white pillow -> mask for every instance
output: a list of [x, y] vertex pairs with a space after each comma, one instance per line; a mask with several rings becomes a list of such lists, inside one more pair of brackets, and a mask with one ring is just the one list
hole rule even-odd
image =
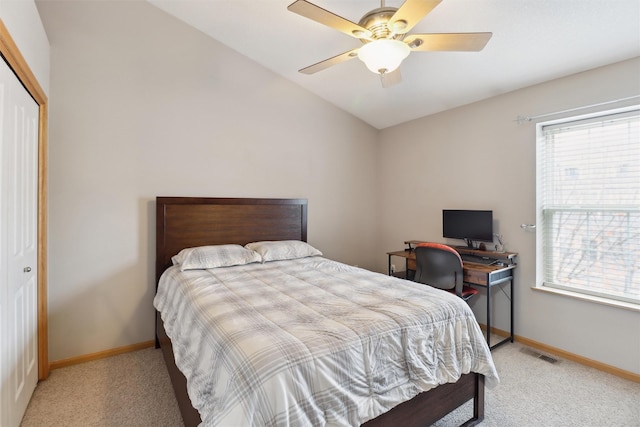
[[261, 261], [261, 255], [240, 245], [230, 244], [225, 245], [205, 246], [187, 248], [182, 250], [176, 255], [171, 258], [174, 265], [179, 265], [181, 271], [196, 269], [205, 269], [230, 266], [247, 264]]
[[262, 257], [262, 262], [292, 259], [314, 256], [321, 256], [323, 252], [321, 252], [304, 241], [291, 240], [285, 241], [267, 241], [255, 242], [245, 245], [245, 248], [255, 251]]

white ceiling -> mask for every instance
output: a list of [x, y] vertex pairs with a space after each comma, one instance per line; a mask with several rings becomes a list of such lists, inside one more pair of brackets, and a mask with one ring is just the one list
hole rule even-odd
[[[640, 0], [444, 0], [409, 33], [468, 32], [493, 32], [493, 37], [482, 52], [412, 52], [401, 66], [402, 83], [383, 90], [378, 76], [371, 72], [356, 58], [311, 75], [300, 74], [299, 69], [360, 46], [360, 41], [335, 30], [288, 11], [287, 6], [294, 0], [147, 0], [153, 4], [287, 79], [294, 82], [379, 129], [566, 75], [572, 74], [634, 57], [640, 56]], [[315, 4], [357, 23], [365, 13], [381, 5], [377, 0], [310, 0]], [[386, 0], [386, 7], [399, 7], [404, 0]]]

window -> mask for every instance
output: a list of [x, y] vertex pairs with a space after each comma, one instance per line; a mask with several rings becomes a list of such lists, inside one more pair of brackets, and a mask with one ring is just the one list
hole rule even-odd
[[634, 303], [640, 303], [640, 107], [538, 124], [538, 159], [537, 170], [538, 222], [541, 226], [538, 232], [539, 251], [542, 255], [542, 265], [538, 269], [540, 276], [538, 282], [545, 286]]

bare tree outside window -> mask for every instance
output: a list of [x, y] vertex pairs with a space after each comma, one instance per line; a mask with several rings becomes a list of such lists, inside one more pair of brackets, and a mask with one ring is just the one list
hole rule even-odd
[[538, 193], [542, 199], [538, 201], [542, 223], [543, 273], [544, 285], [620, 300], [640, 303], [640, 109], [610, 114], [611, 113], [539, 126], [539, 136]]

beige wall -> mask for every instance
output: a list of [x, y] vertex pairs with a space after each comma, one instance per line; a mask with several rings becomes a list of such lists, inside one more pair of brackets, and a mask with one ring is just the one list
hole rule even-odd
[[21, 53], [45, 94], [49, 94], [49, 83], [50, 49], [48, 40], [34, 1], [32, 0], [0, 0], [0, 16], [11, 36], [18, 47]]
[[[523, 231], [519, 224], [536, 224], [535, 167], [535, 123], [517, 124], [517, 115], [528, 116], [554, 112], [632, 96], [640, 94], [640, 59], [635, 59], [541, 84], [383, 130], [380, 134], [378, 165], [379, 195], [378, 203], [382, 228], [380, 252], [402, 248], [403, 240], [414, 239], [441, 241], [441, 209], [493, 209], [496, 231], [504, 235], [507, 250], [519, 252], [519, 266], [516, 271], [515, 326], [518, 335], [636, 373], [640, 373], [640, 315], [635, 312], [538, 292], [531, 289], [535, 284], [535, 233]], [[508, 311], [499, 309], [509, 306], [504, 294], [497, 293], [495, 303], [499, 328], [508, 330]], [[484, 322], [486, 300], [483, 295], [472, 304], [479, 321]], [[386, 257], [378, 255], [377, 269], [386, 268]], [[450, 241], [456, 245], [463, 241]]]
[[[54, 361], [153, 339], [154, 251], [154, 197], [159, 196], [296, 197], [309, 199], [309, 241], [330, 257], [371, 268], [375, 254], [373, 230], [374, 224], [376, 130], [173, 18], [146, 2], [43, 2], [38, 5], [51, 38], [50, 179], [50, 270], [49, 289], [50, 361]], [[64, 31], [49, 31], [53, 26]]]

